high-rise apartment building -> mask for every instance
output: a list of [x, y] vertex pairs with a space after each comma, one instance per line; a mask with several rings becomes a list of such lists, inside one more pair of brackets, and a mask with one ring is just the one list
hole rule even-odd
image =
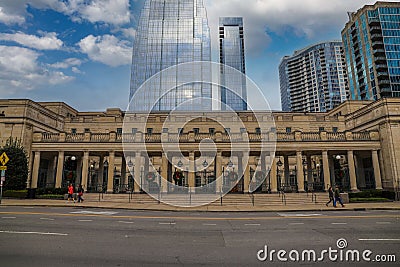
[[346, 65], [341, 41], [329, 41], [310, 46], [296, 52], [291, 56], [285, 56], [282, 60], [279, 67], [280, 84], [282, 111], [306, 112], [324, 112], [332, 109], [347, 99], [348, 91]]
[[247, 94], [245, 72], [246, 74], [245, 63], [244, 36], [243, 27], [243, 18], [239, 17], [223, 17], [219, 19], [219, 29], [220, 61], [222, 65], [220, 70], [221, 84], [221, 88], [220, 92], [222, 105], [221, 110], [230, 109], [238, 111], [243, 110], [247, 110]]
[[349, 83], [351, 99], [358, 100], [374, 100], [384, 97], [400, 97], [400, 2], [378, 2], [374, 5], [367, 5], [354, 13], [349, 13], [349, 20], [342, 31], [342, 38], [346, 55], [349, 78]]
[[[206, 65], [198, 64], [198, 67], [188, 67], [176, 68], [176, 71], [167, 71], [151, 79], [152, 76], [171, 67], [182, 63], [204, 61], [211, 62], [211, 49], [210, 34], [206, 11], [202, 0], [146, 0], [142, 9], [133, 50], [130, 96], [131, 102], [130, 109], [134, 111], [170, 111], [180, 106], [179, 110], [211, 110], [211, 85], [199, 81], [210, 80], [211, 70]], [[182, 84], [181, 81], [193, 81], [195, 82]], [[142, 85], [144, 90], [137, 91]]]

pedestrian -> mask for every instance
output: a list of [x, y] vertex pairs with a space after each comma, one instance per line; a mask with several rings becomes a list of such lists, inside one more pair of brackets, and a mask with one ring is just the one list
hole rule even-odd
[[78, 196], [78, 203], [79, 203], [84, 201], [83, 196], [84, 190], [81, 184], [80, 183], [77, 190]]
[[336, 203], [334, 197], [334, 193], [332, 187], [333, 186], [329, 186], [328, 192], [329, 196], [329, 200], [326, 204], [327, 208], [328, 206], [331, 202], [333, 202], [333, 206], [336, 206]]
[[340, 193], [339, 186], [336, 186], [334, 193], [334, 198], [335, 196], [334, 203], [334, 207], [336, 207], [337, 202], [339, 202], [343, 208], [344, 207], [346, 206], [344, 205], [340, 196]]
[[75, 200], [73, 195], [74, 193], [74, 188], [72, 184], [71, 183], [68, 187], [68, 195], [67, 204], [71, 198], [72, 201], [73, 199], [73, 201], [75, 204]]

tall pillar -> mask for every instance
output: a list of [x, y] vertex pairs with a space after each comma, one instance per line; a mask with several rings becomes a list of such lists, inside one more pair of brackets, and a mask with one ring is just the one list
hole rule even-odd
[[336, 183], [335, 178], [335, 167], [333, 158], [330, 158], [329, 163], [330, 177], [330, 181], [333, 183], [331, 184], [335, 184]]
[[32, 150], [29, 155], [28, 162], [28, 175], [27, 188], [31, 188], [32, 182], [33, 173], [32, 172], [34, 157], [34, 153]]
[[39, 171], [40, 165], [40, 156], [41, 152], [39, 151], [35, 151], [34, 156], [33, 166], [32, 175], [32, 179], [31, 188], [37, 188], [38, 184]]
[[216, 167], [215, 165], [216, 173], [216, 192], [218, 193], [222, 191], [223, 182], [222, 167], [222, 154], [221, 152], [217, 152], [216, 158], [215, 161]]
[[261, 153], [261, 157], [260, 161], [261, 165], [261, 170], [263, 174], [263, 179], [264, 179], [262, 183], [261, 185], [260, 184], [262, 190], [263, 190], [263, 188], [265, 193], [265, 188], [269, 188], [266, 186], [267, 187], [263, 186], [262, 185], [266, 185], [268, 181], [267, 181], [266, 177], [267, 173], [266, 162], [266, 157], [265, 153]]
[[136, 152], [135, 158], [134, 173], [134, 182], [135, 180], [134, 187], [134, 192], [136, 193], [140, 193], [142, 184], [142, 179], [144, 179], [142, 172], [142, 159], [141, 154], [140, 152]]
[[128, 175], [126, 175], [126, 170], [127, 166], [126, 165], [126, 159], [123, 155], [121, 165], [121, 178], [123, 185], [128, 186]]
[[107, 189], [107, 193], [112, 193], [113, 191], [114, 176], [115, 158], [115, 153], [114, 151], [110, 151], [109, 154], [108, 172]]
[[195, 182], [195, 154], [194, 152], [190, 152], [189, 155], [189, 167], [188, 180], [189, 190], [191, 190], [191, 192], [194, 192]]
[[350, 178], [350, 183], [351, 191], [359, 191], [357, 187], [357, 179], [355, 165], [354, 159], [354, 155], [353, 151], [348, 150], [348, 162]]
[[168, 169], [169, 165], [168, 156], [164, 153], [162, 153], [162, 158], [161, 175], [161, 189], [163, 193], [169, 192], [168, 191]]
[[278, 192], [277, 179], [277, 162], [278, 158], [274, 158], [272, 161], [272, 164], [269, 176], [271, 188], [271, 192], [273, 193], [277, 193]]
[[298, 192], [305, 192], [304, 187], [304, 179], [303, 162], [302, 151], [297, 151], [296, 154], [296, 159], [297, 171], [296, 176], [297, 178]]
[[323, 172], [324, 178], [325, 190], [328, 191], [330, 185], [332, 185], [330, 178], [330, 167], [329, 162], [328, 151], [323, 151], [322, 153], [323, 163]]
[[285, 155], [284, 158], [284, 176], [285, 186], [288, 186], [290, 181], [290, 169], [289, 156]]
[[372, 153], [372, 157], [374, 173], [376, 189], [380, 190], [384, 189], [382, 187], [382, 183], [380, 169], [379, 159], [377, 150], [373, 150]]
[[57, 164], [56, 178], [56, 182], [55, 187], [57, 188], [61, 188], [62, 184], [63, 173], [64, 165], [64, 151], [59, 151], [58, 155]]
[[307, 179], [308, 183], [313, 183], [312, 164], [311, 156], [308, 155], [307, 158]]
[[244, 178], [244, 193], [249, 193], [250, 179], [250, 161], [249, 157], [242, 157], [243, 162], [245, 162]]
[[76, 178], [75, 183], [81, 184], [82, 182], [82, 170], [83, 158], [81, 157], [77, 157], [77, 161]]
[[87, 151], [85, 151], [83, 156], [82, 161], [81, 181], [80, 185], [81, 184], [84, 190], [86, 190], [87, 189], [88, 179], [89, 160], [89, 152]]
[[103, 184], [104, 174], [104, 156], [100, 156], [98, 175], [98, 184]]

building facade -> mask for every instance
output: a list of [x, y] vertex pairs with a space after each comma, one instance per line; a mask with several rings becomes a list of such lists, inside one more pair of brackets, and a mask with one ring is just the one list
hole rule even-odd
[[[210, 84], [193, 83], [193, 81], [209, 80], [205, 77], [211, 76], [210, 69], [200, 64], [199, 69], [189, 68], [178, 69], [173, 72], [165, 72], [152, 79], [149, 79], [156, 74], [173, 66], [189, 62], [211, 61], [211, 48], [210, 35], [206, 11], [202, 0], [190, 0], [186, 1], [172, 0], [146, 0], [142, 10], [133, 49], [131, 76], [130, 98], [132, 101], [130, 109], [136, 111], [166, 111], [174, 109], [186, 101], [198, 98], [197, 102], [182, 106], [180, 109], [187, 109], [210, 110], [212, 93]], [[181, 81], [191, 81], [192, 83], [181, 83]]]
[[[82, 184], [87, 192], [97, 192], [99, 187], [110, 192], [123, 192], [132, 190], [138, 193], [145, 188], [147, 193], [155, 188], [166, 194], [174, 192], [173, 181], [177, 166], [183, 170], [185, 178], [180, 185], [195, 193], [204, 190], [210, 193], [224, 192], [226, 186], [230, 192], [247, 192], [251, 191], [272, 192], [283, 190], [290, 192], [303, 192], [307, 190], [322, 191], [327, 189], [328, 185], [339, 184], [346, 192], [368, 189], [381, 189], [392, 190], [399, 187], [400, 169], [400, 99], [392, 98], [375, 101], [347, 101], [329, 112], [321, 113], [290, 113], [286, 112], [258, 113], [258, 122], [253, 112], [245, 111], [237, 113], [245, 128], [223, 128], [232, 119], [231, 114], [222, 111], [197, 114], [183, 112], [170, 115], [163, 113], [134, 113], [129, 119], [132, 131], [122, 131], [127, 114], [118, 109], [108, 109], [104, 112], [80, 112], [64, 103], [34, 102], [30, 100], [0, 100], [0, 142], [3, 146], [9, 137], [20, 139], [28, 153], [30, 175], [26, 185], [30, 188], [63, 187], [69, 183]], [[205, 140], [212, 140], [216, 149], [216, 154], [201, 162], [204, 168], [200, 170], [195, 163], [203, 156], [199, 146]], [[240, 149], [232, 150], [232, 145], [249, 144], [248, 158], [244, 165], [244, 151]], [[237, 181], [230, 180], [226, 172], [229, 167], [233, 167], [233, 172], [242, 173]], [[262, 141], [276, 143], [276, 150], [262, 150]], [[258, 188], [251, 190], [254, 179], [266, 178]], [[179, 151], [171, 149], [165, 152], [165, 147], [179, 143]], [[275, 126], [265, 130], [266, 121], [275, 120]], [[167, 121], [172, 123], [168, 129], [165, 125]], [[140, 130], [143, 125], [148, 129], [144, 132]], [[188, 123], [181, 127], [182, 120]]]
[[367, 5], [354, 13], [349, 13], [349, 20], [342, 31], [342, 38], [344, 45], [346, 55], [349, 78], [349, 83], [351, 99], [358, 100], [375, 100], [384, 97], [400, 97], [400, 2], [378, 2], [374, 5]]
[[[219, 19], [219, 41], [220, 63], [222, 65], [220, 70], [221, 82], [221, 96], [222, 110], [229, 108], [233, 110], [240, 111], [247, 110], [247, 98], [246, 79], [245, 77], [246, 73], [245, 60], [244, 37], [243, 18], [239, 17], [223, 17]], [[238, 70], [233, 72], [232, 68]]]
[[348, 92], [347, 79], [347, 72], [342, 43], [338, 41], [333, 41], [316, 44], [295, 52], [293, 56], [285, 56], [282, 60], [279, 66], [281, 101], [283, 111], [306, 112], [324, 112], [332, 109], [347, 99]]

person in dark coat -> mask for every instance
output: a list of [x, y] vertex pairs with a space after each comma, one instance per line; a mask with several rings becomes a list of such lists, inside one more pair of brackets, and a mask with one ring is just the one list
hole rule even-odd
[[343, 208], [344, 207], [345, 207], [340, 196], [340, 191], [338, 186], [336, 186], [334, 193], [335, 200], [334, 201], [334, 207], [336, 207], [336, 203], [339, 202]]
[[328, 192], [329, 196], [329, 200], [326, 204], [327, 208], [328, 206], [331, 202], [333, 202], [333, 206], [336, 206], [335, 198], [334, 197], [334, 193], [332, 187], [333, 186], [329, 186]]

